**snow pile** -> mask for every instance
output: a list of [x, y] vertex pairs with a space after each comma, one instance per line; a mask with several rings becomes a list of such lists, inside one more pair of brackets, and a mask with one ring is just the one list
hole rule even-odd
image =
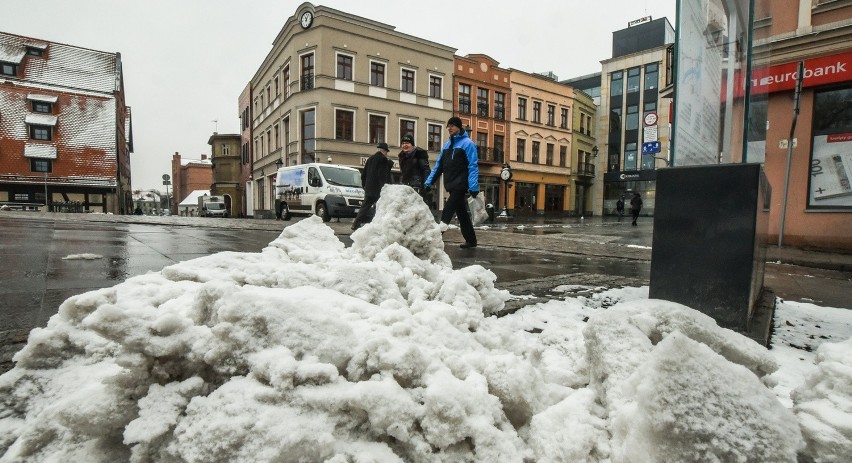
[[852, 458], [852, 338], [841, 343], [821, 345], [817, 351], [817, 371], [791, 394], [794, 404], [794, 410], [799, 420], [808, 448], [808, 453], [813, 456], [816, 463], [848, 461]]
[[443, 249], [439, 230], [417, 194], [406, 187], [385, 187], [374, 222], [353, 234], [353, 246], [347, 249], [316, 216], [291, 225], [261, 253], [222, 253], [189, 261], [66, 300], [45, 328], [32, 330], [27, 346], [15, 356], [16, 367], [0, 377], [0, 462], [77, 461], [265, 462], [270, 461], [389, 462], [452, 462], [793, 461], [804, 444], [794, 414], [780, 405], [760, 379], [777, 368], [768, 352], [750, 340], [718, 327], [709, 318], [678, 304], [641, 298], [644, 291], [627, 289], [532, 306], [500, 319], [488, 315], [501, 309], [509, 294], [494, 288], [494, 274], [478, 265], [454, 271]]

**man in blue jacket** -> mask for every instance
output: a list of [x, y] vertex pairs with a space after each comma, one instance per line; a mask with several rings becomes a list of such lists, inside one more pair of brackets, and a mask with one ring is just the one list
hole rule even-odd
[[444, 146], [442, 152], [430, 174], [424, 183], [424, 187], [429, 190], [440, 175], [444, 174], [444, 187], [450, 193], [442, 212], [441, 221], [448, 226], [454, 214], [458, 217], [461, 232], [466, 242], [459, 246], [464, 249], [477, 247], [477, 241], [475, 233], [467, 207], [466, 193], [469, 192], [471, 196], [475, 197], [479, 194], [478, 181], [479, 172], [478, 165], [478, 149], [463, 128], [461, 118], [453, 117], [447, 121], [447, 127], [450, 137]]

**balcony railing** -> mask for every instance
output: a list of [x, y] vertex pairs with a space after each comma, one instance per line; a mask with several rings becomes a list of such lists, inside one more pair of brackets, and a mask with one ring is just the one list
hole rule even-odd
[[301, 90], [310, 90], [314, 88], [314, 74], [306, 74], [301, 77]]
[[595, 165], [588, 163], [578, 163], [576, 173], [577, 175], [595, 177]]
[[488, 147], [478, 146], [478, 157], [480, 162], [492, 163], [496, 163], [501, 164], [504, 162], [504, 150], [500, 148], [496, 148]]

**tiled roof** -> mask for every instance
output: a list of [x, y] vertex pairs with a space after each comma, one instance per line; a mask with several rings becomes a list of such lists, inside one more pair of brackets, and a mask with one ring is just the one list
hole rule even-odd
[[45, 43], [31, 38], [0, 32], [0, 61], [22, 63], [19, 77], [33, 83], [68, 87], [99, 92], [111, 93], [117, 89], [117, 54], [93, 50], [57, 43], [46, 44], [46, 52], [44, 56], [28, 56], [25, 51], [28, 46], [37, 48]]
[[25, 145], [24, 156], [28, 158], [32, 158], [57, 159], [57, 150], [55, 145], [49, 144], [43, 144], [27, 143]]

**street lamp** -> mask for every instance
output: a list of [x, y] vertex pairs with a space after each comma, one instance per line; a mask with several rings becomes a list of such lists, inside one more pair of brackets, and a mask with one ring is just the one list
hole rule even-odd
[[464, 129], [468, 134], [470, 136], [472, 129], [470, 125], [466, 125]]
[[599, 147], [598, 149], [597, 145], [594, 145], [592, 149], [592, 155], [595, 159], [596, 158], [599, 152]]
[[277, 161], [275, 161], [276, 168], [279, 169], [283, 166], [284, 162], [280, 157]]
[[167, 174], [163, 174], [162, 178], [163, 180], [163, 184], [166, 188], [167, 210], [171, 215], [170, 203], [169, 188], [168, 188], [171, 183], [170, 180], [170, 176]]
[[508, 219], [508, 198], [509, 182], [512, 178], [512, 174], [511, 169], [508, 163], [504, 163], [500, 173], [500, 177], [504, 182], [504, 201], [503, 208], [501, 212], [498, 217], [504, 219]]

